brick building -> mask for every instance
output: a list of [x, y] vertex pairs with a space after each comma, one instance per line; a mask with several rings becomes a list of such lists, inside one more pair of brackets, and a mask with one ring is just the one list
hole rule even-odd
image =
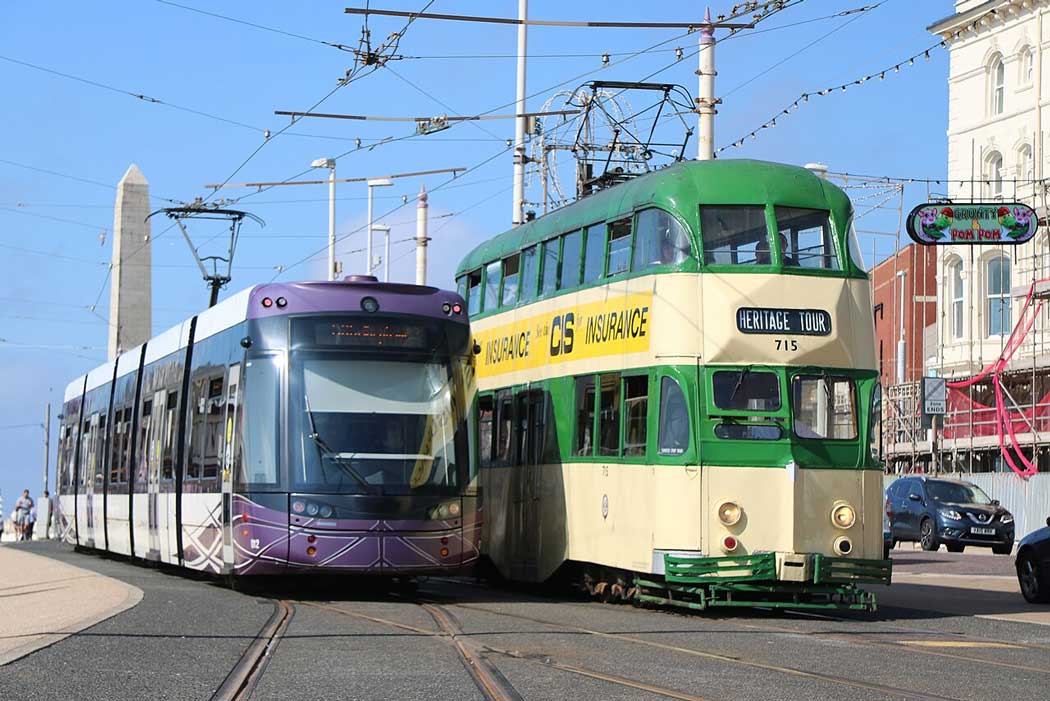
[[[879, 263], [872, 272], [874, 315], [879, 366], [883, 386], [887, 387], [901, 383], [916, 381], [925, 374], [925, 361], [923, 349], [924, 330], [937, 321], [936, 252], [932, 247], [911, 244]], [[898, 367], [898, 347], [901, 337], [904, 342], [903, 368]]]

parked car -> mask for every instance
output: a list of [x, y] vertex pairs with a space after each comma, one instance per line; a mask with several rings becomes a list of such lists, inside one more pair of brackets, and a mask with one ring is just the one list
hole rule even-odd
[[890, 527], [890, 523], [887, 514], [884, 509], [883, 518], [883, 533], [884, 559], [890, 559], [890, 553], [895, 544]]
[[966, 546], [990, 547], [995, 554], [1010, 554], [1014, 540], [1014, 517], [995, 500], [989, 498], [976, 484], [954, 480], [916, 476], [899, 478], [887, 489], [886, 514], [889, 519], [892, 543], [917, 540], [925, 551], [936, 551], [942, 543], [951, 552], [962, 552]]
[[1050, 518], [1047, 518], [1047, 527], [1041, 528], [1029, 534], [1020, 541], [1015, 563], [1020, 588], [1023, 596], [1029, 603], [1050, 603]]

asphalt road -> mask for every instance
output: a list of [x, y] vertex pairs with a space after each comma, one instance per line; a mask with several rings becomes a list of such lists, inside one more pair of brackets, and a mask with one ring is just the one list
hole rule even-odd
[[[210, 699], [262, 632], [275, 640], [250, 679], [251, 698], [372, 699], [660, 699], [832, 699], [851, 698], [1046, 699], [1050, 688], [1050, 624], [1050, 607], [1028, 607], [1016, 591], [1011, 557], [894, 551], [898, 581], [879, 592], [880, 610], [875, 616], [807, 614], [745, 610], [697, 614], [602, 604], [549, 592], [489, 587], [467, 580], [430, 579], [415, 594], [370, 590], [353, 581], [282, 580], [252, 591], [233, 592], [212, 581], [84, 554], [53, 542], [18, 546], [134, 584], [145, 592], [140, 605], [0, 669], [0, 699], [71, 698], [114, 699], [165, 698]], [[282, 603], [289, 615], [278, 621]]]

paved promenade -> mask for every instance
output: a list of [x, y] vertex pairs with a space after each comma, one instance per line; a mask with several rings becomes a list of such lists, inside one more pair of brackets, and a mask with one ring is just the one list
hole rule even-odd
[[137, 587], [103, 575], [6, 545], [0, 547], [0, 667], [135, 606], [144, 594]]

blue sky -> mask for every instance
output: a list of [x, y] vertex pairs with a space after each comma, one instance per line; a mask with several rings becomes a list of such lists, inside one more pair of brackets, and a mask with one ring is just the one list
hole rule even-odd
[[[0, 484], [7, 512], [23, 486], [40, 491], [44, 404], [50, 400], [57, 415], [66, 383], [104, 360], [114, 186], [131, 162], [150, 180], [152, 195], [186, 201], [207, 193], [204, 183], [221, 182], [287, 121], [273, 110], [305, 110], [330, 91], [353, 61], [352, 55], [310, 39], [356, 46], [363, 20], [342, 11], [361, 2], [262, 3], [179, 0], [183, 4], [307, 37], [297, 38], [196, 13], [154, 0], [118, 0], [102, 3], [5, 3], [0, 24], [0, 82], [4, 90], [4, 126], [0, 138], [0, 267], [8, 284], [0, 297], [0, 434], [5, 448], [0, 464]], [[717, 94], [723, 97], [716, 123], [716, 146], [734, 142], [806, 93], [873, 75], [937, 42], [924, 27], [953, 11], [951, 0], [806, 0], [717, 47]], [[946, 172], [947, 54], [940, 48], [897, 73], [810, 101], [741, 147], [721, 154], [799, 164], [822, 160], [834, 171], [901, 177], [940, 177]], [[450, 287], [452, 270], [466, 249], [510, 226], [512, 163], [504, 141], [514, 135], [512, 120], [461, 124], [449, 130], [353, 152], [338, 161], [338, 177], [357, 177], [486, 163], [445, 185], [446, 175], [411, 179], [377, 192], [376, 212], [393, 211], [407, 194], [409, 205], [386, 216], [396, 242], [414, 233], [413, 197], [423, 183], [431, 192], [431, 283]], [[401, 59], [335, 92], [317, 111], [380, 116], [478, 114], [514, 101], [516, 36], [514, 27], [417, 20], [398, 47]], [[663, 68], [652, 80], [682, 84], [696, 96], [696, 58], [676, 62], [674, 48], [694, 52], [698, 36], [667, 29], [577, 29], [534, 27], [529, 34], [528, 110], [539, 110], [553, 93], [595, 79], [637, 81]], [[239, 205], [266, 220], [265, 229], [245, 225], [228, 293], [271, 279], [309, 279], [323, 276], [327, 218], [325, 187], [282, 187], [245, 198]], [[380, 139], [411, 135], [412, 123], [317, 120], [303, 120], [268, 143], [233, 177], [233, 181], [281, 180], [301, 172], [316, 158], [337, 155]], [[154, 226], [153, 325], [156, 333], [199, 311], [208, 297], [182, 237], [158, 221]], [[681, 2], [639, 3], [532, 0], [529, 14], [534, 19], [673, 22], [701, 20], [702, 4]], [[363, 267], [365, 185], [341, 185], [338, 196], [339, 255], [348, 273]], [[436, 1], [430, 12], [516, 16], [517, 2]], [[415, 271], [411, 245], [400, 241], [391, 253], [394, 280], [412, 280]], [[374, 45], [405, 23], [402, 19], [375, 16], [369, 20]], [[163, 101], [161, 105], [11, 62], [15, 60]], [[897, 211], [876, 210], [864, 220], [864, 229], [896, 230]], [[372, 7], [419, 11], [425, 0], [390, 0]], [[925, 185], [906, 190], [907, 209], [926, 198]], [[893, 238], [874, 238], [879, 258], [893, 251]], [[214, 226], [193, 229], [195, 243], [205, 242], [217, 232]], [[668, 138], [681, 138], [673, 119], [659, 133]], [[635, 110], [650, 106], [645, 97], [627, 96]], [[712, 2], [712, 13], [728, 12], [732, 2]], [[872, 10], [828, 18], [833, 14], [877, 4]], [[538, 199], [535, 178], [526, 195]], [[601, 54], [610, 53], [610, 65], [602, 69]], [[631, 55], [663, 41], [653, 52]], [[862, 243], [869, 258], [873, 240]]]

